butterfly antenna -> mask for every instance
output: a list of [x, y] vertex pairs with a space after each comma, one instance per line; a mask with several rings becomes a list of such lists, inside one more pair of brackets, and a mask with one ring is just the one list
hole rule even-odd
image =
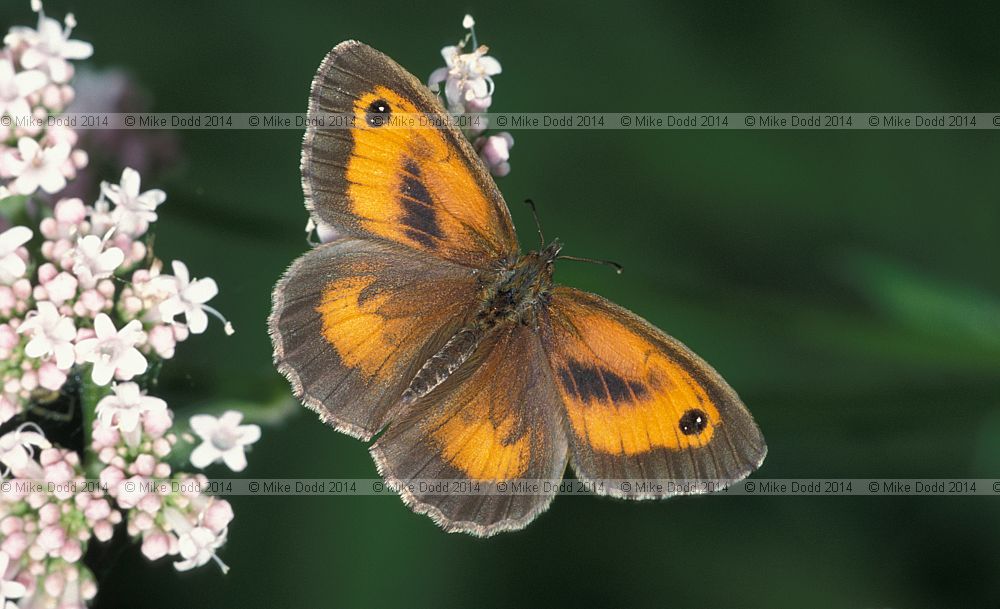
[[614, 267], [617, 274], [621, 274], [625, 268], [622, 265], [616, 262], [608, 260], [562, 255], [560, 255], [555, 259], [560, 260], [566, 260], [599, 264]]
[[542, 229], [536, 206], [532, 199], [525, 199], [524, 203], [530, 207], [536, 226], [540, 240], [540, 248], [543, 249], [546, 245], [546, 241]]

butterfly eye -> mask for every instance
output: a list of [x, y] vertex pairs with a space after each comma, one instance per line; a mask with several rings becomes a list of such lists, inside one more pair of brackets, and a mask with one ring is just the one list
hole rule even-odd
[[686, 435], [692, 435], [697, 434], [704, 430], [708, 423], [707, 415], [702, 410], [696, 409], [689, 409], [681, 417], [679, 421], [679, 427], [682, 433]]
[[366, 116], [366, 120], [371, 127], [380, 127], [387, 123], [392, 111], [387, 101], [383, 99], [377, 99], [368, 106]]

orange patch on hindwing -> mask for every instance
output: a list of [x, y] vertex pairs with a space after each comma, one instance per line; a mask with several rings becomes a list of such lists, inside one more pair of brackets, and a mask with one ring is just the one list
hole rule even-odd
[[[469, 411], [449, 417], [434, 431], [433, 436], [441, 448], [442, 457], [450, 464], [472, 479], [482, 481], [515, 479], [527, 472], [531, 453], [530, 435], [526, 433], [516, 438], [510, 437], [516, 421], [510, 416], [496, 422], [483, 412], [486, 408], [469, 404]], [[479, 395], [482, 400], [487, 397]]]
[[679, 363], [667, 357], [659, 347], [643, 337], [626, 329], [607, 315], [574, 311], [571, 318], [580, 338], [563, 335], [565, 358], [556, 363], [556, 374], [571, 426], [576, 434], [595, 450], [612, 454], [638, 455], [660, 448], [678, 450], [706, 445], [711, 439], [716, 426], [721, 422], [719, 412], [702, 385]]
[[315, 309], [321, 316], [323, 337], [336, 351], [344, 365], [358, 369], [368, 378], [375, 376], [386, 361], [388, 354], [394, 352], [398, 338], [406, 324], [405, 319], [385, 317], [379, 312], [389, 297], [385, 294], [363, 294], [362, 292], [376, 280], [374, 276], [355, 276], [332, 281], [323, 291], [320, 303]]

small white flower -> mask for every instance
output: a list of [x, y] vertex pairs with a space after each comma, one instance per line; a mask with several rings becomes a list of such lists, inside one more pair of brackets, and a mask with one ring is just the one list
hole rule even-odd
[[62, 168], [69, 158], [71, 151], [70, 145], [64, 141], [43, 149], [37, 141], [29, 137], [21, 137], [17, 143], [17, 155], [11, 154], [5, 159], [7, 171], [16, 178], [12, 184], [13, 192], [24, 195], [31, 195], [39, 188], [48, 193], [55, 193], [65, 187], [66, 181]]
[[221, 314], [205, 304], [218, 294], [218, 288], [216, 283], [212, 278], [191, 279], [186, 265], [179, 261], [173, 261], [172, 266], [174, 273], [174, 277], [162, 276], [162, 281], [171, 281], [175, 282], [171, 295], [159, 305], [160, 314], [166, 322], [172, 323], [177, 315], [183, 313], [189, 330], [193, 334], [200, 334], [206, 330], [208, 323], [207, 310], [222, 319]]
[[9, 555], [5, 552], [0, 552], [0, 608], [7, 609], [16, 609], [17, 605], [11, 600], [21, 598], [26, 593], [26, 589], [20, 582], [5, 579], [10, 561]]
[[116, 428], [125, 434], [132, 434], [140, 429], [142, 415], [149, 413], [165, 413], [167, 409], [167, 403], [162, 399], [142, 394], [139, 385], [133, 382], [118, 383], [114, 388], [114, 394], [106, 396], [99, 401], [96, 408], [96, 412], [101, 425]]
[[0, 115], [6, 113], [15, 118], [26, 117], [31, 114], [31, 109], [26, 96], [46, 85], [47, 80], [45, 74], [37, 70], [27, 70], [17, 73], [12, 62], [9, 58], [0, 58]]
[[243, 416], [239, 411], [230, 410], [218, 418], [208, 415], [196, 415], [190, 418], [191, 429], [204, 441], [191, 453], [191, 462], [195, 467], [204, 468], [213, 463], [221, 460], [234, 472], [243, 471], [247, 465], [245, 448], [259, 439], [261, 434], [259, 426], [251, 424], [240, 426]]
[[73, 342], [76, 336], [76, 329], [72, 319], [62, 315], [53, 303], [48, 301], [39, 301], [36, 306], [36, 311], [29, 313], [26, 319], [17, 329], [18, 333], [28, 333], [31, 338], [25, 348], [25, 354], [30, 357], [48, 360], [54, 358], [58, 369], [67, 370], [74, 364], [74, 351]]
[[501, 73], [501, 64], [494, 58], [487, 55], [488, 47], [480, 46], [471, 53], [461, 53], [462, 46], [447, 46], [442, 49], [441, 53], [446, 63], [446, 67], [435, 70], [427, 82], [432, 91], [439, 91], [441, 81], [445, 83], [445, 93], [449, 108], [452, 112], [463, 113], [473, 110], [479, 112], [485, 111], [490, 105], [494, 87], [492, 76]]
[[80, 361], [93, 363], [92, 380], [99, 385], [107, 385], [113, 377], [123, 380], [129, 380], [147, 369], [147, 360], [135, 346], [144, 339], [141, 322], [134, 319], [118, 331], [107, 314], [99, 313], [94, 321], [95, 338], [84, 339], [77, 343], [76, 352]]
[[111, 218], [121, 231], [133, 236], [137, 236], [145, 232], [149, 224], [157, 219], [156, 208], [166, 200], [166, 194], [161, 189], [153, 189], [140, 193], [141, 178], [138, 172], [131, 168], [126, 168], [123, 172], [119, 184], [110, 184], [102, 181], [101, 188], [102, 195], [116, 205], [111, 214]]
[[26, 27], [13, 27], [4, 39], [6, 45], [13, 47], [23, 43], [27, 45], [21, 56], [21, 64], [27, 69], [41, 68], [46, 71], [54, 82], [59, 83], [66, 82], [72, 74], [68, 60], [86, 59], [93, 54], [92, 44], [68, 38], [77, 22], [72, 14], [68, 14], [65, 19], [65, 28], [56, 20], [45, 16], [39, 4], [38, 8], [39, 18], [37, 30]]
[[183, 560], [174, 563], [175, 568], [179, 571], [186, 571], [203, 565], [213, 559], [217, 562], [224, 573], [228, 572], [228, 568], [214, 552], [226, 542], [227, 528], [217, 534], [207, 527], [201, 526], [195, 526], [178, 536], [178, 550]]
[[8, 284], [21, 277], [26, 272], [26, 265], [23, 259], [18, 255], [17, 250], [31, 239], [33, 234], [30, 228], [23, 226], [15, 226], [0, 234], [0, 283]]
[[[0, 462], [6, 471], [23, 468], [29, 463], [34, 453], [34, 447], [46, 449], [52, 446], [34, 423], [25, 423], [16, 429], [0, 437]], [[32, 426], [39, 431], [25, 431]], [[3, 576], [3, 569], [0, 569], [0, 576]]]
[[94, 287], [98, 280], [108, 277], [124, 262], [124, 253], [119, 247], [110, 247], [105, 249], [106, 241], [95, 235], [88, 235], [79, 238], [73, 253], [74, 263], [73, 272], [79, 280], [81, 287], [85, 289]]

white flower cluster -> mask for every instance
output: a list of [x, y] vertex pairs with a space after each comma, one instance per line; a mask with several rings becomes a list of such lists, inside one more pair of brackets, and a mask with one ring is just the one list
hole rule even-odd
[[[214, 559], [224, 571], [229, 570], [214, 552], [225, 542], [234, 512], [226, 500], [200, 494], [207, 481], [204, 476], [174, 472], [168, 460], [180, 440], [173, 430], [173, 415], [163, 400], [142, 394], [136, 383], [119, 383], [113, 395], [104, 397], [97, 407], [98, 420], [94, 423], [92, 448], [104, 466], [100, 473], [101, 487], [107, 488], [116, 506], [126, 512], [128, 534], [141, 543], [141, 552], [152, 561], [169, 555], [179, 559], [174, 564], [178, 570], [190, 570]], [[199, 468], [213, 463], [215, 459], [195, 459], [197, 453], [210, 453], [220, 457], [219, 443], [233, 455], [225, 462], [238, 461], [246, 467], [245, 447], [260, 437], [260, 431], [257, 425], [238, 425], [242, 416], [231, 410], [218, 419], [208, 415], [192, 417], [191, 426], [198, 432], [194, 419], [206, 420], [218, 433], [214, 435], [202, 435], [204, 441], [192, 454], [192, 463]], [[228, 443], [227, 438], [247, 436], [247, 441], [240, 444]], [[228, 425], [227, 421], [234, 418], [237, 425]]]
[[64, 24], [45, 16], [40, 1], [35, 1], [32, 8], [38, 13], [38, 28], [13, 27], [4, 38], [4, 48], [0, 55], [0, 140], [0, 177], [12, 194], [30, 195], [40, 189], [49, 194], [59, 192], [88, 162], [87, 154], [81, 150], [74, 150], [79, 137], [72, 129], [60, 126], [46, 126], [46, 119], [63, 111], [73, 98], [73, 89], [68, 83], [74, 71], [70, 60], [86, 59], [94, 52], [90, 44], [69, 38], [76, 23], [72, 15], [67, 15]]
[[[246, 468], [245, 448], [261, 436], [258, 426], [242, 424], [242, 413], [230, 411], [217, 418], [206, 415], [193, 416], [189, 426], [203, 441], [195, 449], [193, 435], [179, 430], [165, 401], [146, 394], [154, 363], [174, 357], [177, 343], [207, 330], [210, 315], [220, 318], [228, 334], [232, 326], [207, 303], [219, 293], [214, 279], [192, 277], [185, 263], [174, 260], [165, 274], [162, 262], [152, 257], [145, 241], [167, 196], [161, 189], [142, 190], [140, 173], [126, 167], [117, 183], [103, 183], [92, 204], [59, 193], [86, 163], [87, 153], [74, 149], [78, 135], [71, 129], [51, 126], [47, 118], [59, 114], [73, 97], [71, 60], [90, 57], [92, 46], [69, 38], [76, 21], [68, 15], [63, 26], [43, 13], [40, 0], [31, 5], [39, 17], [38, 28], [12, 27], [0, 52], [0, 197], [6, 210], [21, 209], [20, 224], [0, 229], [0, 424], [7, 433], [0, 434], [0, 583], [0, 607], [82, 607], [98, 593], [95, 579], [82, 560], [88, 544], [109, 541], [120, 522], [150, 560], [171, 556], [178, 571], [198, 567], [213, 559], [226, 569], [215, 553], [226, 539], [233, 512], [226, 500], [201, 494], [205, 476], [177, 471], [191, 448], [191, 464], [200, 469], [220, 460], [236, 471]], [[80, 454], [52, 444], [45, 419], [32, 418], [33, 410], [68, 400], [82, 405], [85, 443]], [[154, 478], [175, 481], [158, 493], [149, 485], [124, 484]], [[100, 476], [102, 486], [84, 485], [85, 471]]]
[[[42, 220], [39, 227], [43, 241], [38, 245], [39, 259], [32, 259], [26, 246], [31, 245], [33, 230], [17, 225], [0, 234], [0, 355], [6, 362], [0, 366], [0, 424], [22, 412], [27, 404], [39, 398], [40, 391], [57, 392], [65, 385], [70, 369], [89, 368], [92, 382], [105, 387], [114, 380], [129, 381], [147, 372], [150, 358], [170, 359], [178, 342], [207, 330], [209, 313], [221, 317], [207, 302], [219, 292], [213, 279], [192, 279], [184, 262], [172, 262], [173, 275], [162, 273], [159, 260], [148, 261], [147, 248], [142, 239], [166, 195], [160, 190], [139, 193], [139, 175], [126, 168], [118, 185], [102, 184], [102, 197], [90, 208], [78, 199], [60, 199], [54, 206], [52, 216]], [[223, 320], [227, 333], [232, 328]]]
[[[30, 422], [0, 438], [0, 461], [6, 473], [16, 477], [38, 481], [36, 485], [7, 484], [0, 496], [0, 578], [0, 597], [18, 600], [18, 606], [11, 602], [6, 606], [39, 607], [81, 607], [96, 595], [97, 587], [93, 575], [81, 560], [91, 537], [107, 542], [122, 518], [121, 513], [113, 508], [110, 499], [99, 492], [76, 493], [70, 489], [86, 487], [79, 457], [75, 452], [51, 446], [39, 431], [30, 431]], [[57, 491], [46, 492], [50, 485]]]
[[[469, 32], [458, 44], [444, 47], [441, 52], [446, 65], [434, 71], [428, 79], [428, 85], [434, 93], [440, 91], [443, 82], [448, 111], [457, 114], [476, 114], [486, 112], [492, 103], [495, 85], [492, 77], [501, 73], [501, 65], [496, 59], [488, 55], [488, 46], [478, 44], [475, 35], [475, 23], [470, 14], [463, 18], [463, 27]], [[487, 126], [486, 117], [479, 117], [471, 123], [479, 126], [468, 131], [468, 135], [473, 138], [473, 145], [492, 174], [499, 177], [507, 175], [510, 171], [509, 157], [515, 140], [508, 131], [487, 136], [481, 135]], [[472, 52], [463, 52], [471, 40]]]

